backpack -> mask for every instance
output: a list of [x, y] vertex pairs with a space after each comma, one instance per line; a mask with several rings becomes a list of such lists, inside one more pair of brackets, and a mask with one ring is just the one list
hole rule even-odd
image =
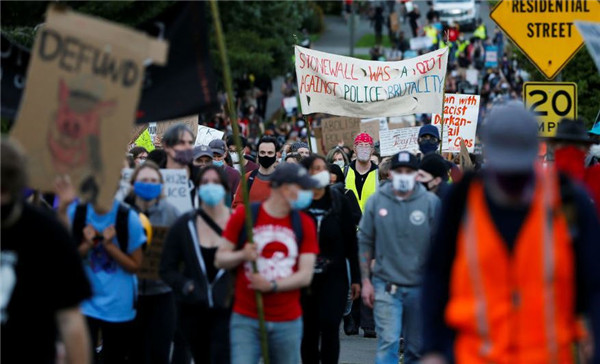
[[[127, 254], [128, 248], [129, 233], [128, 228], [128, 221], [130, 208], [123, 204], [119, 204], [116, 216], [116, 223], [115, 225], [116, 235], [120, 249]], [[81, 244], [83, 237], [83, 230], [86, 224], [87, 214], [87, 204], [78, 204], [75, 211], [72, 227], [72, 233], [77, 245]]]
[[[292, 224], [292, 228], [296, 237], [296, 242], [299, 249], [301, 245], [303, 240], [303, 232], [301, 220], [300, 212], [296, 210], [291, 210], [290, 216]], [[252, 226], [254, 227], [256, 223], [262, 202], [255, 202], [250, 205], [252, 221]], [[247, 233], [245, 224], [239, 235], [236, 250], [242, 249], [245, 244], [247, 240]]]

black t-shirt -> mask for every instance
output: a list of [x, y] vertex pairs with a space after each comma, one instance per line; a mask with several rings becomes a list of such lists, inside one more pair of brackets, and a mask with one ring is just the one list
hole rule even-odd
[[56, 334], [57, 333], [56, 314], [60, 310], [75, 307], [82, 301], [91, 295], [90, 286], [82, 266], [81, 260], [70, 235], [64, 226], [51, 214], [26, 204], [19, 220], [13, 225], [1, 228], [1, 250], [0, 269], [2, 285], [1, 294], [2, 312], [1, 363], [54, 363]]

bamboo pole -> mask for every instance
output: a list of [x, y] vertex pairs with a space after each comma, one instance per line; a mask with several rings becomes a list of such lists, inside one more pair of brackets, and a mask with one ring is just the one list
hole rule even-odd
[[[223, 75], [225, 87], [227, 93], [229, 114], [232, 122], [233, 137], [238, 155], [243, 158], [242, 146], [234, 101], [231, 75], [219, 11], [217, 1], [215, 0], [210, 0], [211, 9], [216, 35], [223, 71]], [[261, 349], [264, 364], [269, 364], [268, 346], [265, 322], [263, 299], [261, 292], [257, 290], [255, 293], [259, 324], [261, 341]], [[241, 189], [245, 211], [245, 225], [248, 242], [253, 243], [253, 225], [248, 193], [247, 180], [242, 175], [241, 182]], [[258, 272], [256, 262], [252, 262], [252, 269], [254, 273]]]

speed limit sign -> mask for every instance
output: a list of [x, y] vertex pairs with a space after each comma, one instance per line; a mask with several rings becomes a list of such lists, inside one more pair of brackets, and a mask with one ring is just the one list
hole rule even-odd
[[523, 88], [523, 97], [525, 106], [537, 116], [539, 124], [538, 132], [541, 137], [551, 137], [555, 136], [559, 121], [563, 118], [575, 119], [577, 116], [577, 87], [576, 83], [566, 82], [525, 82]]

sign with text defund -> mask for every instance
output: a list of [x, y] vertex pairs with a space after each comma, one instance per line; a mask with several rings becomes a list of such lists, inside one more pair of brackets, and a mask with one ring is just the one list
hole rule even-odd
[[583, 45], [583, 40], [572, 21], [598, 21], [600, 10], [600, 2], [595, 0], [573, 0], [569, 1], [555, 0], [540, 0], [532, 1], [510, 0], [501, 0], [497, 4], [490, 13], [490, 17], [548, 79], [554, 79], [560, 71], [571, 59]]
[[444, 81], [447, 63], [448, 50], [444, 48], [409, 60], [394, 62], [369, 61], [322, 52], [295, 46], [297, 80], [303, 115], [322, 112], [334, 115], [365, 118], [377, 117], [398, 116], [417, 113], [428, 113], [439, 112], [442, 108]]

